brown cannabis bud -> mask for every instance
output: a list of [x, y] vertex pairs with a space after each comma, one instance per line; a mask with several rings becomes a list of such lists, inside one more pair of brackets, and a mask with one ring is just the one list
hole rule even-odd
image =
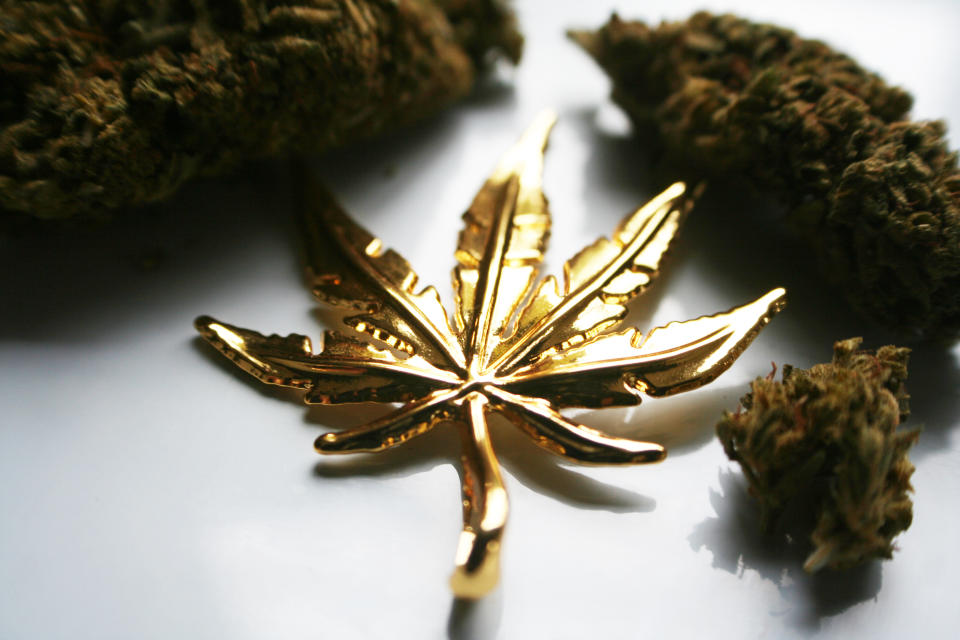
[[246, 158], [295, 150], [314, 151], [421, 119], [470, 91], [477, 70], [491, 53], [500, 52], [517, 61], [522, 43], [511, 12], [497, 0], [257, 0], [128, 2], [123, 0], [75, 0], [52, 2], [0, 1], [0, 213], [16, 211], [50, 219], [161, 199], [193, 175], [219, 173]]
[[823, 272], [843, 288], [854, 306], [879, 322], [900, 331], [955, 338], [960, 332], [960, 178], [956, 156], [946, 147], [943, 122], [911, 122], [905, 119], [913, 99], [821, 42], [802, 39], [790, 30], [731, 17], [697, 13], [685, 22], [649, 27], [641, 23], [621, 21], [616, 15], [598, 32], [571, 32], [614, 80], [614, 100], [624, 108], [639, 129], [656, 133], [670, 159], [709, 175], [744, 177], [757, 187], [775, 192], [789, 207], [791, 224], [806, 238]]
[[856, 338], [835, 343], [833, 361], [804, 371], [784, 365], [781, 383], [772, 376], [756, 379], [735, 413], [726, 412], [717, 426], [717, 433], [729, 458], [739, 462], [749, 484], [751, 494], [760, 502], [763, 527], [769, 530], [786, 509], [799, 504], [812, 505], [814, 527], [810, 537], [815, 548], [803, 566], [810, 573], [825, 567], [848, 568], [874, 557], [892, 557], [892, 539], [911, 525], [912, 511], [910, 476], [915, 469], [906, 455], [919, 436], [919, 430], [898, 430], [898, 425], [910, 415], [904, 385], [909, 349], [885, 346], [875, 352], [857, 351], [862, 339]]

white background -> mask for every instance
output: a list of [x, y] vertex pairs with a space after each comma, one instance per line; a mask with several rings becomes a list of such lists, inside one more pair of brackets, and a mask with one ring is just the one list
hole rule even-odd
[[[630, 409], [584, 412], [578, 420], [613, 433], [658, 439], [671, 451], [661, 466], [583, 469], [551, 457], [502, 424], [493, 429], [513, 507], [504, 543], [502, 584], [488, 599], [474, 604], [455, 602], [447, 588], [461, 518], [455, 434], [438, 431], [379, 456], [320, 459], [311, 447], [318, 433], [374, 415], [368, 408], [307, 409], [291, 394], [259, 386], [194, 337], [192, 318], [203, 313], [264, 332], [320, 334], [315, 305], [303, 285], [291, 220], [291, 182], [284, 162], [251, 165], [232, 177], [191, 184], [168, 202], [110, 226], [44, 239], [0, 239], [0, 638], [616, 638], [951, 637], [960, 621], [956, 601], [960, 559], [956, 551], [960, 486], [958, 348], [926, 344], [914, 350], [910, 382], [915, 422], [926, 429], [914, 452], [915, 520], [894, 558], [845, 573], [808, 577], [800, 569], [807, 543], [762, 538], [738, 468], [727, 461], [711, 430], [716, 420], [773, 361], [806, 366], [829, 359], [833, 340], [863, 334], [872, 348], [893, 339], [848, 311], [813, 272], [804, 248], [757, 219], [774, 213], [754, 199], [706, 201], [691, 214], [660, 279], [632, 317], [642, 327], [724, 310], [782, 284], [791, 302], [725, 376], [700, 391]], [[562, 35], [567, 26], [600, 26], [614, 7], [603, 3], [541, 1], [519, 5], [527, 46], [522, 65], [442, 117], [412, 130], [321, 158], [316, 167], [354, 216], [410, 260], [424, 281], [436, 283], [447, 301], [459, 216], [497, 159], [541, 108], [552, 106], [561, 114], [547, 153], [545, 185], [555, 218], [547, 267], [552, 270], [648, 197], [645, 156], [627, 136], [627, 121], [608, 100], [609, 84], [599, 69]], [[953, 2], [873, 2], [703, 3], [793, 27], [806, 36], [823, 38], [915, 93], [915, 116], [959, 123], [960, 4]], [[624, 18], [685, 19], [700, 3], [644, 1], [616, 6]], [[137, 266], [158, 256], [154, 269]]]

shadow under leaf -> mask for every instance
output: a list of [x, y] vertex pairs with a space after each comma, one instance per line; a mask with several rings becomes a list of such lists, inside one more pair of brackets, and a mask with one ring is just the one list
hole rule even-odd
[[390, 476], [403, 477], [431, 469], [443, 464], [458, 465], [458, 450], [459, 442], [456, 432], [445, 423], [440, 425], [429, 432], [414, 438], [396, 447], [375, 453], [353, 453], [341, 455], [324, 455], [313, 467], [314, 476], [320, 478], [382, 477]]
[[504, 420], [491, 420], [491, 428], [498, 455], [510, 472], [530, 488], [541, 494], [582, 509], [603, 510], [620, 513], [633, 512], [652, 512], [656, 507], [656, 501], [647, 496], [593, 479], [587, 475], [562, 467], [557, 456], [538, 447], [530, 439]]
[[637, 407], [618, 410], [609, 409], [584, 411], [576, 416], [576, 420], [610, 435], [654, 442], [667, 448], [668, 456], [682, 455], [699, 449], [713, 440], [715, 424], [725, 410], [734, 410], [743, 391], [740, 387], [718, 386], [714, 384], [691, 392], [665, 398], [644, 398], [643, 403]]
[[[544, 495], [578, 508], [619, 512], [651, 512], [657, 507], [652, 498], [599, 481], [561, 466], [555, 455], [542, 450], [506, 421], [493, 418], [491, 424], [497, 457], [523, 484]], [[427, 433], [411, 439], [396, 447], [379, 452], [323, 456], [313, 468], [314, 476], [324, 478], [347, 478], [357, 476], [405, 476], [431, 469], [442, 464], [451, 464], [459, 468], [460, 440], [456, 423], [444, 422]], [[370, 405], [354, 405], [350, 407], [312, 407], [305, 421], [330, 426], [335, 423], [342, 428], [372, 420], [389, 411], [390, 407]]]

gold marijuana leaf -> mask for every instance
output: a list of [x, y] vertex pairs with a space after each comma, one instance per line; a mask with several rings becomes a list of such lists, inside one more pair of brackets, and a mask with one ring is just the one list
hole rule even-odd
[[637, 405], [642, 395], [663, 396], [705, 385], [726, 370], [784, 303], [785, 290], [777, 288], [751, 303], [727, 312], [684, 322], [673, 322], [644, 334], [636, 329], [610, 332], [626, 315], [626, 304], [649, 286], [688, 206], [682, 182], [673, 185], [622, 221], [611, 237], [597, 240], [565, 263], [562, 281], [548, 275], [534, 288], [549, 232], [550, 216], [541, 185], [543, 152], [556, 116], [545, 111], [505, 156], [465, 212], [453, 274], [457, 308], [451, 322], [433, 286], [417, 291], [418, 277], [404, 259], [350, 219], [323, 189], [309, 184], [302, 214], [313, 293], [323, 302], [348, 311], [343, 321], [353, 335], [326, 331], [322, 349], [315, 354], [307, 336], [266, 336], [202, 316], [195, 323], [202, 336], [236, 364], [265, 383], [304, 389], [307, 404], [333, 404], [370, 401], [404, 404], [369, 424], [319, 436], [315, 445], [320, 453], [375, 452], [394, 447], [449, 420], [462, 434], [463, 524], [451, 586], [457, 596], [477, 599], [498, 582], [500, 542], [508, 511], [507, 497], [488, 433], [487, 415], [498, 411], [544, 449], [581, 462], [599, 464], [651, 463], [663, 460], [666, 451], [658, 444], [608, 436], [564, 418], [557, 410], [566, 407], [603, 407]]

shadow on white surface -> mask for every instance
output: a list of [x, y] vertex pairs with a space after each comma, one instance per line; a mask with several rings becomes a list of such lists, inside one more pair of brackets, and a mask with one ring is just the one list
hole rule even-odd
[[[570, 506], [586, 509], [616, 512], [652, 512], [657, 504], [652, 498], [599, 481], [561, 465], [561, 458], [542, 450], [506, 421], [493, 418], [491, 424], [496, 454], [504, 467], [527, 487]], [[442, 464], [450, 464], [459, 469], [460, 441], [456, 430], [451, 423], [443, 423], [427, 433], [409, 440], [400, 446], [373, 454], [358, 453], [341, 456], [323, 456], [314, 467], [314, 475], [319, 478], [330, 479], [366, 476], [401, 477], [431, 469]], [[337, 414], [327, 411], [333, 407], [313, 407], [311, 413], [321, 408], [324, 417], [316, 421], [326, 427], [359, 424], [382, 415], [382, 408], [357, 405], [357, 409], [339, 409], [346, 418], [338, 424]]]
[[599, 481], [563, 465], [568, 464], [576, 466], [575, 462], [566, 461], [561, 457], [540, 448], [516, 428], [503, 419], [491, 420], [491, 432], [498, 457], [511, 474], [530, 489], [568, 505], [584, 509], [608, 511], [618, 513], [636, 512], [645, 513], [654, 511], [657, 503], [653, 498], [613, 485]]
[[695, 551], [705, 549], [712, 554], [712, 567], [741, 577], [748, 572], [754, 572], [777, 587], [787, 606], [777, 614], [791, 627], [808, 632], [819, 630], [823, 619], [837, 615], [857, 604], [877, 597], [882, 587], [881, 561], [875, 560], [846, 571], [826, 570], [810, 575], [803, 571], [802, 564], [811, 549], [801, 522], [790, 521], [790, 516], [773, 531], [767, 534], [761, 532], [759, 513], [755, 500], [748, 495], [743, 477], [737, 472], [721, 471], [719, 475], [720, 491], [710, 489], [710, 501], [717, 515], [700, 522], [688, 536], [688, 542]]
[[952, 440], [957, 437], [956, 428], [960, 421], [960, 364], [954, 351], [949, 350], [948, 346], [932, 344], [921, 344], [913, 347], [910, 360], [910, 369], [907, 388], [910, 393], [911, 417], [908, 424], [921, 426], [923, 430], [919, 440], [909, 454], [914, 462], [919, 462], [930, 455], [950, 449]]
[[[233, 176], [195, 181], [162, 205], [145, 206], [139, 210], [114, 212], [115, 219], [108, 222], [68, 222], [60, 226], [35, 225], [21, 230], [16, 237], [0, 237], [0, 289], [7, 300], [17, 300], [17, 308], [0, 315], [0, 339], [55, 343], [98, 341], [111, 334], [133, 330], [158, 332], [170, 328], [156, 325], [150, 314], [156, 305], [175, 309], [183, 300], [204, 295], [205, 276], [220, 275], [235, 282], [258, 277], [239, 266], [249, 267], [249, 255], [269, 255], [272, 240], [289, 233], [292, 189], [283, 162], [253, 162]], [[191, 318], [184, 318], [184, 335], [189, 335]]]
[[715, 424], [724, 410], [735, 408], [739, 395], [744, 390], [740, 387], [722, 386], [722, 382], [715, 382], [703, 388], [665, 398], [644, 398], [639, 406], [625, 409], [591, 410], [577, 414], [577, 421], [612, 435], [655, 442], [667, 448], [669, 458], [695, 451], [713, 441]]
[[503, 610], [503, 589], [502, 584], [485, 598], [480, 600], [471, 600], [459, 598], [454, 598], [449, 612], [447, 627], [447, 635], [450, 640], [481, 640], [495, 637], [501, 622]]
[[[589, 149], [589, 156], [584, 167], [582, 205], [588, 213], [585, 219], [586, 226], [581, 233], [565, 233], [573, 236], [577, 244], [585, 244], [600, 236], [609, 236], [624, 216], [640, 207], [676, 180], [656, 178], [652, 170], [650, 154], [644, 152], [633, 137], [619, 130], [629, 124], [616, 120], [623, 115], [609, 104], [606, 108], [586, 107], [571, 109], [561, 112], [560, 121], [564, 126], [572, 128], [583, 146]], [[663, 299], [673, 291], [678, 275], [676, 267], [678, 247], [685, 243], [683, 225], [670, 250], [657, 277], [646, 291], [629, 305], [622, 327], [635, 326], [645, 331], [653, 327], [653, 318]], [[557, 256], [554, 250], [555, 265], [574, 254]], [[620, 205], [615, 208], [608, 205], [612, 202]], [[593, 203], [604, 203], [600, 207]]]
[[319, 479], [331, 479], [380, 476], [387, 477], [401, 477], [425, 471], [442, 464], [458, 465], [458, 448], [459, 440], [454, 429], [445, 429], [443, 424], [425, 434], [413, 438], [396, 447], [377, 453], [354, 453], [342, 455], [321, 456], [313, 468], [313, 475]]

